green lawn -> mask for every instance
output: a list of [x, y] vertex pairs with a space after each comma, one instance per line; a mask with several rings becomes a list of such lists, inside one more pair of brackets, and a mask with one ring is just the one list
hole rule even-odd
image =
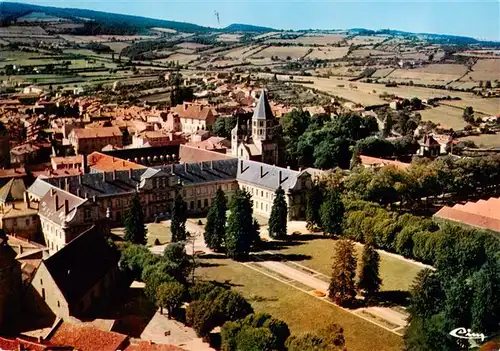
[[[331, 273], [331, 267], [335, 244], [335, 240], [329, 239], [314, 239], [300, 242], [279, 251], [284, 254], [293, 254], [311, 256], [310, 260], [306, 258], [300, 261], [295, 261], [298, 263], [329, 276]], [[422, 268], [418, 265], [396, 258], [381, 252], [380, 274], [383, 281], [381, 291], [401, 290], [407, 291], [411, 285], [416, 275]], [[356, 249], [358, 253], [358, 263], [361, 259], [362, 249], [361, 245], [356, 245]]]
[[266, 276], [243, 265], [222, 257], [221, 259], [201, 259], [202, 267], [197, 268], [196, 273], [199, 278], [233, 284], [233, 289], [242, 293], [251, 303], [256, 312], [266, 312], [286, 322], [293, 333], [297, 333], [317, 330], [328, 323], [337, 323], [343, 327], [346, 340], [346, 346], [349, 351], [384, 350], [384, 351], [401, 350], [403, 346], [403, 340], [396, 335], [341, 309]]
[[147, 225], [148, 233], [147, 232], [148, 245], [153, 245], [156, 239], [160, 240], [160, 244], [170, 243], [171, 239], [171, 234], [170, 229], [167, 225], [159, 223], [151, 223]]

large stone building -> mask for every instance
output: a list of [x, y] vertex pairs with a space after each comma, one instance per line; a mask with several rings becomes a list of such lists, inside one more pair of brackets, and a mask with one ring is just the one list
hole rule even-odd
[[289, 220], [301, 219], [305, 217], [306, 189], [310, 189], [312, 185], [311, 175], [306, 170], [301, 172], [253, 161], [239, 160], [238, 167], [237, 179], [239, 187], [249, 192], [252, 197], [254, 213], [266, 217], [270, 216], [276, 189], [281, 186], [285, 193], [285, 197], [288, 207], [288, 216]]
[[233, 156], [246, 160], [251, 160], [258, 161], [270, 164], [278, 164], [279, 158], [279, 153], [277, 129], [278, 123], [273, 114], [265, 91], [262, 91], [254, 111], [253, 115], [246, 128], [242, 128], [238, 122], [236, 126], [231, 133], [231, 152]]
[[43, 308], [48, 307], [55, 316], [65, 319], [71, 316], [79, 317], [88, 314], [92, 309], [104, 304], [111, 298], [113, 289], [119, 274], [118, 265], [119, 253], [108, 245], [102, 232], [96, 226], [85, 231], [63, 248], [48, 258], [42, 261], [33, 278], [31, 285], [39, 300], [43, 302]]
[[16, 253], [8, 244], [8, 240], [6, 234], [0, 234], [0, 334], [5, 331], [7, 331], [18, 311], [20, 302], [21, 288], [21, 268], [19, 263], [16, 259]]
[[205, 105], [198, 103], [185, 102], [181, 105], [175, 106], [167, 118], [166, 129], [170, 131], [180, 131], [186, 133], [194, 133], [199, 130], [207, 130], [214, 125], [218, 114], [215, 110], [208, 105]]
[[87, 154], [96, 151], [101, 151], [105, 146], [109, 145], [121, 147], [123, 146], [123, 137], [119, 127], [102, 127], [100, 128], [74, 128], [69, 134], [68, 141], [74, 148], [76, 153]]

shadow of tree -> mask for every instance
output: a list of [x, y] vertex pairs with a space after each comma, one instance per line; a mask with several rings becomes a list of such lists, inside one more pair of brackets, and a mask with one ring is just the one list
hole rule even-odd
[[209, 267], [218, 267], [223, 266], [223, 264], [208, 262], [199, 262], [198, 265], [198, 267], [206, 268]]
[[116, 321], [113, 327], [113, 331], [128, 335], [132, 337], [139, 338], [142, 333], [154, 315], [157, 309], [153, 302], [152, 302], [146, 297], [142, 288], [129, 288], [118, 298], [114, 299], [107, 309], [102, 309], [100, 313], [95, 317], [106, 319], [115, 319]]

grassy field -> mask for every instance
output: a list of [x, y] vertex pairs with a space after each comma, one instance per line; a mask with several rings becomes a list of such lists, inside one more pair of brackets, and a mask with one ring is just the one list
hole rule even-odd
[[[348, 88], [348, 82], [335, 78], [299, 77], [293, 77], [297, 81], [303, 80], [312, 81], [315, 83], [306, 86], [329, 92], [355, 102], [365, 105], [385, 103], [377, 96], [384, 92], [390, 94], [394, 94], [401, 97], [410, 99], [414, 97], [425, 99], [437, 97], [452, 96], [460, 97], [462, 100], [452, 101], [447, 101], [445, 105], [451, 105], [463, 108], [467, 106], [473, 106], [474, 110], [486, 114], [492, 115], [500, 113], [500, 98], [482, 98], [466, 92], [452, 92], [444, 90], [413, 86], [405, 86], [389, 87], [379, 84], [362, 83], [356, 82], [356, 89]], [[344, 84], [344, 88], [337, 87]], [[377, 93], [372, 93], [374, 89]]]
[[336, 59], [344, 57], [347, 53], [349, 48], [345, 47], [325, 47], [323, 48], [315, 48], [307, 57], [307, 58], [314, 59], [328, 59], [326, 60]]
[[[315, 239], [313, 240], [298, 242], [298, 245], [292, 245], [280, 252], [284, 254], [304, 255], [304, 257], [310, 256], [311, 258], [296, 262], [329, 276], [331, 272], [332, 259], [334, 252], [336, 240], [328, 239]], [[380, 291], [408, 291], [415, 277], [422, 267], [416, 264], [396, 258], [391, 255], [381, 252], [380, 273], [383, 283]], [[360, 261], [362, 252], [362, 246], [357, 244], [356, 248], [358, 255], [358, 262]]]
[[422, 117], [422, 121], [426, 121], [429, 120], [445, 128], [453, 128], [454, 130], [463, 129], [467, 124], [464, 120], [462, 116], [463, 114], [463, 110], [458, 108], [441, 105], [440, 106], [419, 111]]
[[254, 57], [266, 57], [264, 58], [275, 56], [279, 57], [281, 59], [285, 59], [289, 56], [293, 59], [297, 59], [305, 55], [310, 48], [304, 47], [285, 47], [271, 46], [255, 54]]
[[433, 64], [421, 68], [409, 69], [397, 69], [386, 78], [391, 79], [400, 79], [411, 80], [416, 83], [425, 84], [445, 84], [451, 81], [459, 78], [466, 73], [467, 69], [465, 65], [453, 64]]
[[461, 138], [458, 140], [470, 140], [474, 142], [478, 147], [485, 148], [500, 148], [500, 134], [482, 134], [484, 135], [474, 136], [470, 136]]
[[310, 45], [314, 44], [319, 45], [323, 45], [334, 44], [342, 41], [345, 37], [344, 35], [330, 34], [324, 35], [305, 35], [300, 37], [296, 39], [285, 39], [275, 38], [267, 40], [266, 42], [271, 43], [275, 42], [299, 44]]
[[203, 279], [230, 283], [235, 290], [243, 294], [251, 303], [256, 312], [266, 312], [277, 318], [284, 320], [289, 326], [293, 333], [313, 331], [329, 323], [337, 323], [343, 327], [346, 341], [346, 346], [349, 351], [384, 350], [383, 351], [402, 350], [402, 339], [396, 335], [334, 306], [321, 301], [312, 296], [277, 281], [232, 260], [222, 258], [220, 259], [205, 259], [201, 260], [202, 266], [196, 269], [197, 276]]

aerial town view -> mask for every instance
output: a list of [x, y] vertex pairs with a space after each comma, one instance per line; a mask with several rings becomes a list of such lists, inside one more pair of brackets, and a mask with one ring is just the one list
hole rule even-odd
[[0, 351], [409, 351], [500, 350], [500, 4], [498, 0], [473, 2], [281, 1], [218, 1], [200, 0], [92, 1], [28, 0], [22, 3], [0, 1]]

